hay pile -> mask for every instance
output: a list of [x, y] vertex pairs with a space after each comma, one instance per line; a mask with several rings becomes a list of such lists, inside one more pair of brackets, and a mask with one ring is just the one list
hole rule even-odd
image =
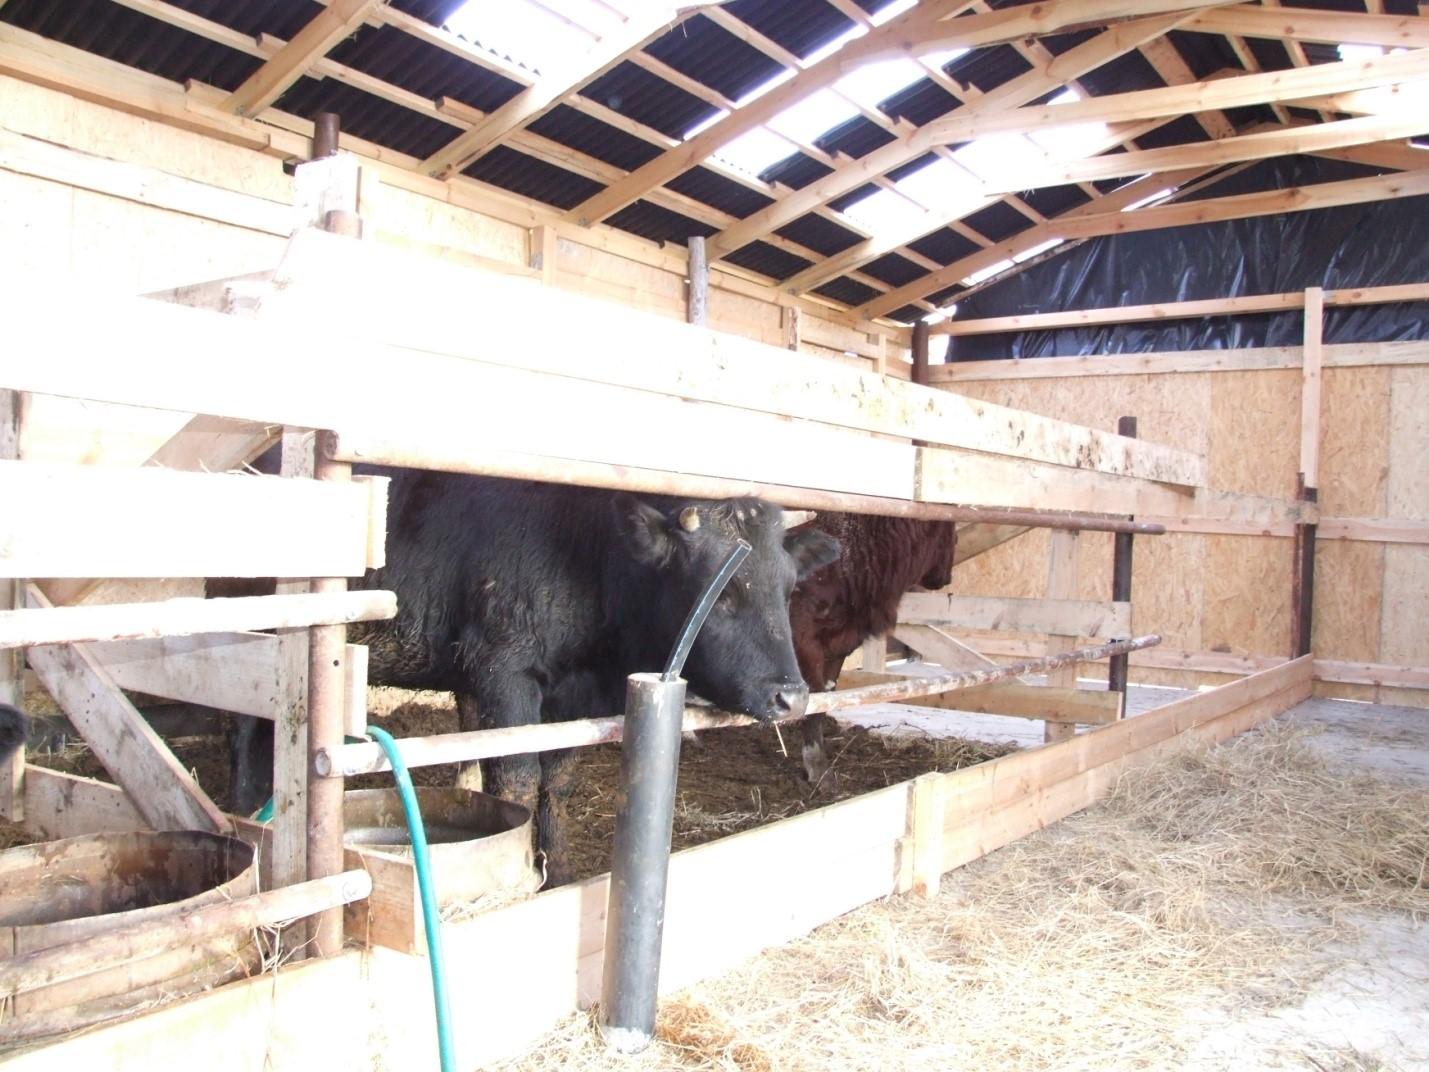
[[[508, 1071], [726, 1069], [753, 1072], [932, 1069], [1119, 1070], [1185, 1068], [1199, 1033], [1229, 1014], [1291, 1003], [1327, 966], [1311, 952], [1352, 925], [1348, 914], [1376, 909], [1429, 914], [1429, 793], [1334, 771], [1306, 745], [1303, 733], [1273, 726], [1217, 749], [1188, 746], [1157, 767], [1130, 774], [1105, 803], [949, 876], [945, 892], [932, 903], [903, 897], [863, 908], [782, 949], [772, 950], [726, 977], [692, 988], [663, 1004], [658, 1043], [635, 1061], [607, 1058], [586, 1016], [572, 1018], [523, 1059], [501, 1066]], [[1382, 1067], [1356, 1053], [1294, 1050], [1283, 1067], [1353, 1070]]]

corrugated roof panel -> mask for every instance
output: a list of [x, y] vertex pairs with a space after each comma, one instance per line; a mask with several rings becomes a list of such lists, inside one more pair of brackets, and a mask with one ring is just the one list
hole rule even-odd
[[665, 184], [668, 188], [738, 217], [743, 218], [771, 204], [773, 199], [757, 191], [749, 188], [706, 167], [698, 167], [686, 172]]
[[390, 26], [375, 27], [365, 26], [335, 46], [330, 55], [333, 60], [431, 100], [447, 95], [483, 112], [494, 110], [519, 93], [523, 87], [518, 83]]
[[816, 140], [816, 147], [830, 154], [842, 153], [857, 159], [895, 140], [895, 136], [869, 120], [860, 115], [848, 120]]
[[644, 51], [666, 63], [671, 67], [734, 100], [738, 99], [750, 90], [780, 73], [784, 68], [772, 59], [719, 26], [702, 14], [687, 19], [647, 46]]
[[921, 126], [952, 111], [961, 105], [957, 99], [930, 79], [922, 79], [880, 103], [880, 109], [893, 118], [904, 118], [916, 125]]
[[886, 314], [886, 317], [895, 321], [909, 325], [922, 317], [924, 311], [913, 305], [904, 305]]
[[700, 99], [670, 84], [628, 61], [624, 61], [586, 86], [581, 92], [584, 96], [674, 138], [683, 138], [686, 131], [715, 113], [715, 109]]
[[437, 26], [442, 26], [454, 12], [466, 4], [466, 0], [388, 0], [392, 7]]
[[1102, 31], [1094, 27], [1081, 30], [1039, 37], [1039, 42], [1050, 52], [1054, 55], [1060, 55], [1095, 37]]
[[1224, 35], [1171, 30], [1167, 37], [1190, 69], [1197, 80], [1203, 80], [1222, 70], [1240, 70], [1241, 63]]
[[858, 235], [823, 217], [810, 214], [799, 218], [779, 229], [776, 233], [809, 248], [822, 256], [831, 256], [861, 241]]
[[721, 258], [733, 264], [778, 280], [786, 279], [809, 267], [813, 262], [761, 241], [755, 241]]
[[76, 0], [60, 5], [48, 0], [12, 0], [0, 9], [0, 21], [172, 81], [195, 79], [229, 91], [236, 88], [262, 64], [260, 60], [113, 3]]
[[1076, 185], [1067, 185], [1041, 188], [1025, 192], [1021, 196], [1030, 206], [1043, 215], [1050, 217], [1059, 215], [1088, 202], [1092, 199]]
[[1011, 45], [998, 45], [992, 47], [973, 50], [944, 66], [947, 72], [961, 82], [970, 83], [984, 91], [994, 88], [1032, 69], [1030, 64]]
[[872, 183], [866, 183], [828, 202], [828, 207], [835, 211], [842, 212], [850, 205], [871, 196], [882, 188]]
[[662, 153], [662, 148], [567, 106], [562, 103], [529, 124], [528, 130], [627, 171], [632, 171]]
[[865, 284], [849, 278], [844, 275], [817, 288], [812, 292], [852, 306], [860, 305], [878, 296], [881, 292]]
[[854, 23], [824, 0], [782, 0], [772, 3], [767, 0], [734, 0], [724, 5], [725, 9], [787, 50], [801, 57], [805, 57], [850, 28]]
[[175, 6], [253, 36], [265, 33], [289, 40], [305, 25], [323, 10], [323, 6], [310, 0], [247, 0], [236, 4], [229, 0], [170, 0]]
[[759, 177], [769, 183], [781, 183], [793, 189], [799, 189], [831, 173], [831, 168], [801, 153], [796, 153], [765, 170]]
[[1263, 71], [1273, 71], [1290, 69], [1294, 64], [1288, 50], [1283, 42], [1269, 38], [1249, 37], [1244, 39], [1253, 55]]
[[947, 228], [944, 228], [919, 238], [907, 245], [917, 252], [944, 265], [977, 252], [980, 247], [961, 235]]
[[998, 202], [963, 218], [962, 222], [990, 240], [998, 242], [1024, 230], [1031, 224], [1028, 218], [1004, 202]]
[[1081, 76], [1079, 80], [1094, 96], [1163, 87], [1167, 85], [1145, 56], [1138, 51], [1130, 51]]
[[1181, 115], [1136, 138], [1136, 146], [1143, 149], [1151, 149], [1207, 141], [1211, 138], [1193, 115]]
[[716, 228], [650, 202], [642, 200], [626, 206], [606, 219], [607, 224], [656, 242], [670, 242], [684, 246], [689, 236], [708, 236], [716, 232]]
[[909, 283], [927, 273], [927, 269], [896, 253], [889, 253], [863, 266], [860, 270], [864, 273], [896, 287]]
[[600, 183], [532, 157], [505, 146], [498, 146], [462, 171], [466, 175], [562, 209], [572, 208], [604, 188]]
[[460, 134], [460, 128], [412, 111], [332, 79], [301, 78], [277, 100], [275, 107], [312, 120], [319, 112], [330, 111], [338, 114], [344, 132], [417, 157], [426, 157]]

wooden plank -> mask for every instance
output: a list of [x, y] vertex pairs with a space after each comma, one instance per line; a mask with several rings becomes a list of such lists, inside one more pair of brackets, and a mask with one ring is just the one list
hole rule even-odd
[[[0, 460], [0, 494], [8, 502], [44, 502], [45, 510], [7, 511], [0, 523], [0, 575], [12, 577], [170, 577], [193, 576], [360, 575], [368, 568], [369, 490], [351, 487], [324, 487], [315, 483], [245, 475], [185, 473], [154, 468], [128, 469]], [[103, 539], [94, 538], [95, 518], [108, 518]], [[141, 519], [127, 524], [114, 522], [130, 518]]]
[[1313, 489], [1319, 487], [1319, 467], [1321, 412], [1321, 383], [1322, 341], [1324, 310], [1324, 291], [1318, 287], [1306, 288], [1304, 298], [1300, 430], [1300, 469], [1304, 487]]
[[1022, 535], [1032, 530], [1026, 526], [983, 523], [962, 523], [957, 526], [957, 541], [954, 553], [954, 566], [958, 565]]
[[396, 615], [396, 596], [389, 591], [363, 591], [201, 599], [189, 598], [142, 603], [53, 607], [46, 601], [21, 610], [0, 612], [0, 647], [137, 639], [149, 637], [182, 637], [197, 633], [219, 633], [388, 619]]
[[[59, 647], [34, 647], [27, 652], [30, 664], [95, 755], [119, 785], [124, 788], [147, 823], [154, 829], [194, 829], [226, 833], [231, 825], [99, 665], [78, 645]], [[44, 607], [48, 603], [32, 584], [26, 595], [31, 607]]]
[[1402, 688], [1429, 689], [1429, 668], [1401, 666], [1327, 659], [1314, 659], [1315, 679], [1334, 683], [1364, 684]]
[[[503, 278], [386, 251], [352, 250], [352, 243], [310, 231], [296, 236], [285, 259], [285, 300], [310, 311], [340, 309], [349, 329], [387, 342], [540, 372], [816, 421], [882, 434], [1190, 485], [1204, 484], [1204, 464], [1187, 453], [920, 387], [767, 344], [643, 314], [582, 296], [562, 299], [562, 317], [551, 320], [549, 292], [527, 281]], [[477, 338], [470, 331], [469, 304], [474, 291], [501, 312]], [[547, 323], [541, 345], [533, 347], [521, 324], [528, 315]], [[419, 322], [397, 314], [408, 299], [434, 311]]]
[[[20, 746], [0, 764], [0, 817], [17, 822], [25, 819], [25, 743], [21, 742]], [[0, 390], [0, 459], [19, 459], [25, 401], [19, 392]], [[19, 649], [0, 650], [0, 702], [24, 709], [24, 659]], [[24, 607], [23, 578], [0, 579], [0, 613]], [[39, 509], [41, 504], [12, 502], [11, 510]]]
[[1238, 4], [1199, 12], [1186, 28], [1203, 32], [1329, 44], [1352, 43], [1392, 48], [1429, 47], [1429, 28], [1424, 17], [1303, 10], [1273, 10], [1249, 4]]
[[997, 665], [992, 660], [934, 626], [918, 623], [905, 623], [900, 621], [893, 630], [893, 636], [901, 642], [922, 655], [925, 660], [933, 662], [950, 670], [977, 670]]
[[1369, 518], [1321, 517], [1316, 532], [1317, 539], [1337, 539], [1388, 543], [1429, 544], [1429, 521], [1389, 518]]
[[[1079, 532], [1075, 530], [1055, 530], [1050, 534], [1049, 567], [1047, 593], [1051, 600], [1067, 600], [1074, 596], [1077, 590]], [[1048, 672], [1047, 683], [1053, 687], [1075, 689], [1077, 681], [1077, 666], [1073, 664]], [[1060, 655], [1076, 647], [1076, 636], [1057, 630], [1047, 630], [1050, 634], [1047, 643], [1047, 654]], [[1075, 728], [1064, 723], [1045, 721], [1044, 726], [1044, 738], [1049, 743], [1071, 739]], [[1130, 635], [1130, 609], [1128, 605], [1124, 629], [1108, 630], [1113, 635]]]
[[[144, 640], [115, 641], [90, 645], [90, 653], [120, 687], [127, 690], [271, 720], [278, 717], [288, 701], [283, 689], [280, 639], [272, 634], [247, 632], [220, 632], [188, 637], [166, 637]], [[366, 647], [348, 644], [346, 706], [349, 727], [366, 728]]]
[[1071, 636], [1103, 637], [1129, 635], [1131, 631], [1131, 604], [1070, 599], [1038, 599], [959, 596], [944, 592], [910, 592], [903, 596], [898, 609], [898, 621], [939, 624], [968, 629], [1000, 629], [1023, 632], [1056, 633]]
[[[1229, 371], [1289, 369], [1301, 367], [1301, 347], [1278, 347], [1235, 350], [1215, 350], [978, 361], [935, 366], [929, 370], [933, 384], [982, 381], [1097, 376], [1148, 375]], [[1429, 364], [1429, 344], [1417, 342], [1334, 344], [1323, 346], [1323, 366], [1331, 367]]]

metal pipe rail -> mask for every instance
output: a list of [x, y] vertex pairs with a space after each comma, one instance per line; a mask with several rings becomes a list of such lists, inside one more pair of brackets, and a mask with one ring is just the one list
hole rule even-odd
[[[410, 738], [398, 742], [407, 767], [427, 766], [601, 744], [623, 739], [624, 716], [598, 718]], [[810, 697], [806, 714], [822, 713], [875, 703], [935, 695], [1083, 662], [1089, 662], [1154, 646], [1161, 642], [1161, 636], [1153, 634], [984, 669], [882, 683], [845, 691], [817, 693]], [[314, 770], [321, 777], [345, 777], [391, 769], [381, 749], [374, 743], [362, 742], [321, 749], [314, 755]], [[682, 723], [683, 732], [755, 723], [752, 717], [699, 707], [686, 707]], [[775, 721], [787, 721], [799, 716], [790, 715]]]

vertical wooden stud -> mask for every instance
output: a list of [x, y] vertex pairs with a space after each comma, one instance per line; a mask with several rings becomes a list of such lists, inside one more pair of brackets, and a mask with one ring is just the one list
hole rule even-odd
[[708, 300], [709, 280], [705, 241], [702, 236], [695, 236], [688, 239], [688, 277], [687, 320], [690, 324], [705, 326], [708, 320]]
[[543, 225], [529, 229], [529, 262], [531, 267], [539, 271], [542, 283], [549, 286], [554, 284], [556, 271], [557, 235], [554, 227]]
[[[1112, 601], [1127, 602], [1131, 599], [1133, 556], [1133, 537], [1131, 533], [1116, 533], [1113, 542]], [[1125, 695], [1127, 686], [1129, 655], [1115, 655], [1109, 660], [1108, 679], [1108, 689]], [[1137, 434], [1137, 420], [1135, 416], [1121, 416], [1118, 421], [1118, 435], [1134, 438]]]
[[[0, 816], [15, 822], [24, 821], [23, 777], [26, 759], [25, 749], [22, 745], [9, 759], [0, 764]], [[0, 389], [0, 459], [19, 459], [23, 402], [21, 392]], [[23, 648], [0, 649], [0, 702], [23, 707]], [[0, 579], [0, 609], [20, 609], [24, 607], [24, 581], [17, 579]], [[27, 504], [9, 503], [7, 509], [25, 509]], [[29, 504], [30, 508], [36, 508], [39, 504]]]
[[934, 772], [915, 777], [912, 784], [911, 829], [912, 847], [912, 893], [928, 898], [936, 897], [939, 892], [943, 861], [944, 803], [944, 775]]
[[[1049, 564], [1048, 599], [1070, 599], [1076, 597], [1077, 577], [1077, 556], [1079, 531], [1057, 528], [1050, 533], [1051, 550]], [[1077, 680], [1077, 664], [1070, 664], [1048, 672], [1048, 685], [1075, 689]], [[1046, 722], [1044, 726], [1044, 740], [1049, 743], [1068, 739], [1075, 734], [1074, 724]], [[1053, 635], [1048, 638], [1047, 655], [1058, 655], [1076, 648], [1077, 637]]]
[[781, 310], [781, 326], [783, 331], [784, 343], [785, 348], [794, 351], [799, 351], [801, 342], [801, 309], [793, 306], [783, 306]]

